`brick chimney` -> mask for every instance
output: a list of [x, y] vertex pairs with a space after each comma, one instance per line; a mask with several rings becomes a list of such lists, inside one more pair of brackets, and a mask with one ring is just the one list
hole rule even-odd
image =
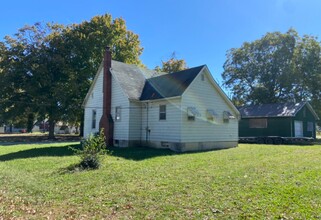
[[99, 129], [104, 128], [104, 132], [108, 146], [112, 146], [113, 144], [113, 120], [111, 114], [111, 102], [112, 82], [112, 78], [110, 70], [111, 66], [111, 54], [110, 47], [106, 47], [103, 64], [103, 113], [99, 123]]

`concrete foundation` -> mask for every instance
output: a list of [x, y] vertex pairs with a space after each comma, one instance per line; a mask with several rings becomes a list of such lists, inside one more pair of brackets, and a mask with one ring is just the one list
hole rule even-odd
[[149, 142], [137, 140], [114, 140], [114, 146], [117, 147], [149, 147], [161, 149], [168, 149], [172, 150], [176, 152], [202, 151], [203, 151], [219, 149], [226, 149], [236, 147], [238, 146], [238, 141], [223, 141], [201, 142], [190, 142], [184, 143], [176, 142], [154, 141], [149, 141]]

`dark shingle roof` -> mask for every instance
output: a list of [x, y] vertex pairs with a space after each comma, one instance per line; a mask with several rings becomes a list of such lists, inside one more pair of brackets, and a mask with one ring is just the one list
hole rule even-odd
[[190, 84], [202, 69], [205, 65], [200, 66], [181, 71], [152, 78], [146, 80], [140, 99], [141, 100], [153, 100], [157, 99], [173, 97], [177, 96], [181, 96], [185, 90]]
[[151, 77], [152, 77], [158, 76], [166, 73], [161, 72], [159, 73], [154, 70], [150, 70], [143, 68], [136, 66], [138, 65], [131, 64], [127, 64], [120, 62], [112, 60], [112, 66], [111, 70], [113, 74], [113, 75], [117, 80], [125, 94], [129, 99], [132, 99], [139, 100], [140, 97], [143, 89], [144, 88], [145, 80]]
[[241, 115], [242, 118], [261, 117], [294, 117], [301, 108], [306, 104], [308, 103], [304, 102], [300, 102], [298, 103], [280, 103], [268, 104], [254, 105], [239, 107], [238, 110], [240, 111]]

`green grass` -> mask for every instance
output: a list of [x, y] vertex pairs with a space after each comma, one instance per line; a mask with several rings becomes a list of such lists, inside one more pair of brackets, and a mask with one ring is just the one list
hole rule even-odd
[[167, 150], [161, 150], [141, 148], [131, 148], [113, 149], [113, 154], [104, 157], [103, 166], [98, 170], [78, 172], [69, 172], [67, 168], [80, 161], [67, 147], [76, 143], [23, 145], [0, 146], [0, 218], [7, 219], [13, 218], [24, 219], [144, 219], [249, 219], [321, 219], [321, 146], [295, 146], [249, 145], [242, 144], [236, 148], [225, 150], [196, 153], [177, 154]]

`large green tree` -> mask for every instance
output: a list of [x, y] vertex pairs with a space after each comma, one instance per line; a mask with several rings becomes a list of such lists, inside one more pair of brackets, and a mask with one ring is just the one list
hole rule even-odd
[[81, 104], [88, 90], [92, 80], [102, 60], [104, 51], [106, 46], [111, 46], [113, 59], [128, 63], [140, 64], [139, 55], [143, 52], [137, 35], [127, 30], [124, 19], [114, 19], [109, 15], [104, 15], [95, 17], [89, 21], [64, 27], [63, 25], [51, 24], [43, 25], [39, 23], [31, 26], [26, 26], [18, 31], [13, 37], [6, 36], [5, 41], [0, 44], [0, 48], [3, 53], [0, 59], [1, 79], [1, 110], [13, 121], [20, 117], [27, 119], [40, 117], [49, 119], [49, 137], [54, 138], [54, 126], [57, 121], [61, 120], [73, 123], [79, 123], [82, 119], [82, 113]]
[[73, 95], [69, 96], [67, 108], [69, 113], [66, 119], [72, 122], [80, 122], [83, 118], [83, 112], [80, 105], [82, 103], [85, 96], [102, 60], [107, 45], [111, 47], [112, 57], [115, 60], [127, 63], [141, 65], [139, 57], [141, 55], [143, 48], [141, 47], [138, 35], [128, 30], [124, 20], [120, 18], [117, 18], [113, 20], [111, 15], [106, 14], [102, 16], [97, 16], [88, 21], [76, 25], [72, 25], [65, 29], [61, 37], [63, 42], [61, 50], [67, 50], [64, 58], [68, 65], [68, 71], [75, 77], [71, 78], [68, 87]]
[[236, 105], [270, 103], [300, 101], [310, 101], [317, 111], [317, 104], [320, 100], [321, 83], [320, 79], [321, 69], [321, 48], [320, 44], [315, 37], [306, 35], [301, 38], [293, 28], [284, 33], [276, 32], [268, 33], [261, 38], [252, 42], [246, 42], [239, 48], [233, 48], [227, 52], [227, 59], [224, 65], [224, 72], [222, 73], [223, 85], [232, 92], [232, 99]]

